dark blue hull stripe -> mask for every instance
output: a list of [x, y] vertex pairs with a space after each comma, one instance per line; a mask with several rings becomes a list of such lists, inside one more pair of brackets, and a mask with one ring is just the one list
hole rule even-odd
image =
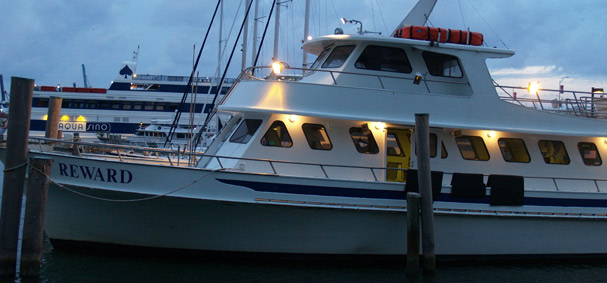
[[[313, 186], [294, 184], [283, 184], [222, 179], [216, 180], [226, 184], [246, 187], [255, 191], [307, 195], [362, 198], [379, 199], [406, 200], [403, 183], [403, 191], [374, 190], [370, 189], [357, 189], [337, 187]], [[573, 207], [594, 207], [607, 208], [607, 199], [582, 199], [560, 198], [547, 198], [525, 197], [523, 205], [546, 206]], [[447, 193], [441, 193], [440, 197], [437, 201], [466, 203], [489, 204], [489, 196], [482, 198], [455, 198]]]

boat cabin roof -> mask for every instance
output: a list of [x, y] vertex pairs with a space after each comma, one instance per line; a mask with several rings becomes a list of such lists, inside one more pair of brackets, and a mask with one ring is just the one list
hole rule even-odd
[[508, 58], [516, 53], [512, 50], [494, 48], [446, 43], [438, 43], [430, 41], [398, 38], [363, 35], [328, 35], [316, 38], [306, 42], [303, 47], [304, 51], [318, 56], [322, 51], [336, 45], [344, 45], [349, 44], [358, 45], [362, 44], [369, 45], [379, 45], [392, 46], [405, 45], [422, 50], [431, 50], [436, 51], [436, 47], [440, 47], [446, 53], [451, 53], [450, 50], [470, 51], [479, 52], [485, 55], [486, 58]]

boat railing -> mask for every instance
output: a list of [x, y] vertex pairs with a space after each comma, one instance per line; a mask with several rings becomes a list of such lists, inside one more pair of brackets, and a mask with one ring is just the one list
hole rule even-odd
[[495, 84], [496, 90], [500, 99], [507, 102], [542, 111], [550, 112], [558, 114], [600, 119], [607, 119], [607, 99], [601, 94], [591, 92], [547, 89], [538, 89], [535, 94], [530, 94], [527, 87], [504, 86]]
[[[416, 80], [412, 77], [395, 76], [372, 74], [367, 74], [359, 72], [351, 72], [323, 69], [310, 69], [291, 67], [284, 67], [279, 74], [275, 74], [271, 66], [259, 66], [257, 67], [249, 67], [241, 73], [239, 80], [267, 80], [290, 81], [299, 81], [318, 73], [325, 73], [329, 75], [330, 79], [329, 81], [323, 81], [322, 83], [339, 86], [351, 86], [350, 81], [344, 82], [340, 82], [338, 79], [339, 75], [355, 75], [355, 76], [371, 78], [377, 81], [378, 89], [387, 90], [402, 90], [401, 85], [397, 88], [390, 88], [389, 80], [407, 81], [411, 84]], [[431, 93], [429, 83], [433, 83], [459, 85], [468, 85], [467, 83], [461, 82], [453, 82], [428, 79], [425, 75], [420, 82], [424, 84], [428, 92]], [[321, 82], [315, 82], [314, 83], [322, 84]]]
[[[52, 151], [73, 152], [73, 147], [83, 148], [77, 152], [84, 154], [88, 152], [96, 153], [96, 157], [102, 158], [107, 157], [117, 158], [122, 163], [155, 163], [175, 167], [193, 166], [203, 158], [216, 161], [220, 171], [233, 171], [237, 172], [280, 175], [289, 175], [279, 171], [278, 167], [282, 165], [298, 166], [296, 172], [301, 173], [301, 166], [318, 168], [321, 173], [318, 177], [329, 179], [343, 179], [343, 176], [332, 177], [328, 169], [337, 168], [348, 170], [362, 170], [370, 173], [371, 178], [360, 180], [379, 181], [384, 181], [384, 177], [387, 172], [407, 172], [408, 168], [375, 167], [348, 165], [338, 165], [277, 160], [227, 156], [209, 155], [202, 152], [193, 152], [181, 147], [173, 148], [154, 148], [123, 145], [73, 141], [43, 138], [34, 138], [29, 139], [38, 146], [41, 152]], [[581, 192], [607, 192], [607, 179], [596, 179], [565, 177], [535, 176], [522, 176], [525, 181], [525, 186], [531, 190], [546, 191]], [[246, 169], [237, 165], [242, 161], [267, 163], [270, 172], [259, 172]], [[450, 178], [455, 172], [444, 172], [443, 186], [450, 183]], [[234, 161], [234, 167], [226, 166], [228, 160]], [[483, 174], [486, 181], [490, 174]], [[159, 158], [149, 158], [155, 155]], [[57, 146], [63, 143], [63, 147]], [[99, 153], [112, 154], [105, 155]]]

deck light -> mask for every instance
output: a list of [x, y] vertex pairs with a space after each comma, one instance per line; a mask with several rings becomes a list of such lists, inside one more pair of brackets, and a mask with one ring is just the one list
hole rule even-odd
[[70, 120], [69, 116], [65, 115], [63, 115], [62, 117], [61, 115], [61, 120], [64, 121], [69, 121]]
[[531, 94], [537, 94], [537, 93], [539, 89], [539, 81], [535, 82], [530, 82], [528, 86], [528, 92]]
[[44, 115], [42, 120], [46, 121], [47, 119], [48, 121], [48, 115]]
[[81, 122], [86, 122], [85, 116], [84, 118], [81, 114], [80, 116], [77, 117], [76, 121]]
[[307, 40], [309, 41], [313, 39], [314, 38], [310, 35], [308, 35]]
[[282, 62], [273, 62], [272, 65], [272, 69], [274, 74], [280, 74], [283, 68], [283, 66]]
[[494, 132], [496, 131], [488, 131], [487, 133], [487, 137], [492, 138], [494, 137], [496, 133]]
[[295, 122], [297, 120], [297, 116], [295, 115], [290, 115], [288, 119], [290, 122]]
[[415, 75], [413, 82], [414, 84], [419, 85], [421, 81], [422, 77], [422, 74], [418, 72]]
[[385, 123], [381, 122], [376, 122], [375, 125], [374, 125], [377, 130], [383, 131], [385, 129], [386, 125]]
[[600, 94], [601, 99], [602, 98], [604, 93], [603, 88], [598, 88], [592, 87], [592, 91], [591, 91], [593, 95], [596, 94]]

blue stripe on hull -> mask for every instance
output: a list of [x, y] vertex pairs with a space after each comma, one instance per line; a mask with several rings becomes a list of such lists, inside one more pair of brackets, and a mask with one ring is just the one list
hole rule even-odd
[[[216, 180], [226, 184], [246, 187], [255, 191], [307, 195], [311, 195], [341, 197], [368, 198], [375, 199], [406, 200], [403, 184], [403, 191], [374, 190], [368, 189], [358, 189], [334, 187], [317, 186], [313, 186], [294, 184], [284, 184], [221, 179]], [[525, 197], [523, 205], [544, 206], [573, 207], [599, 207], [603, 208], [607, 207], [607, 199], [582, 199], [560, 198], [547, 198]], [[440, 198], [436, 201], [466, 203], [489, 204], [489, 196], [482, 198], [455, 198], [446, 193], [441, 193]]]

